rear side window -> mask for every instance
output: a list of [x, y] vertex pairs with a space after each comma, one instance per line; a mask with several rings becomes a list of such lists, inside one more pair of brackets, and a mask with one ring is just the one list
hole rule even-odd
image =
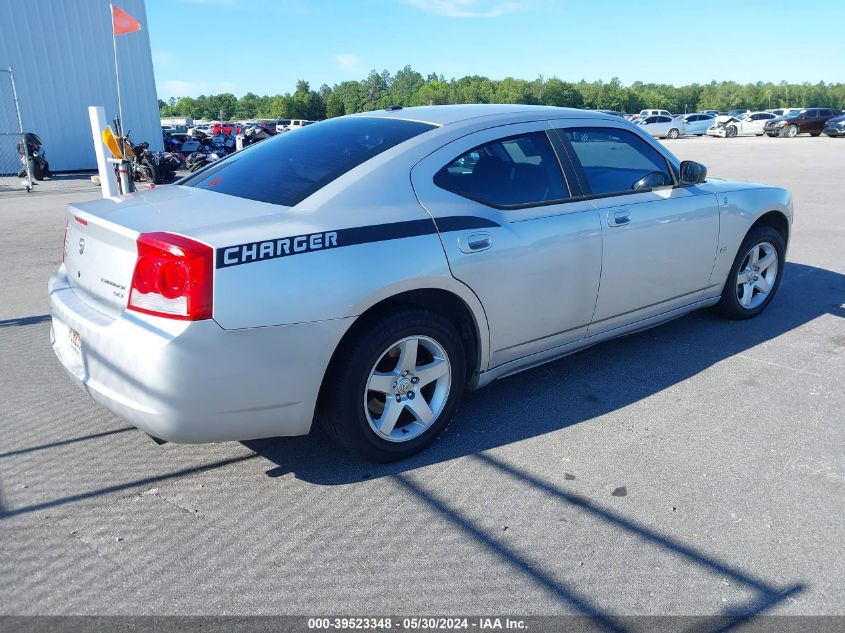
[[648, 175], [649, 187], [673, 185], [674, 181], [666, 159], [654, 148], [635, 134], [626, 130], [611, 128], [578, 128], [558, 130], [564, 142], [569, 142], [579, 162], [592, 194], [601, 195], [628, 193], [635, 191], [635, 185]]
[[379, 154], [409, 139], [437, 127], [426, 123], [383, 118], [350, 117], [333, 119], [304, 127], [293, 134], [283, 134], [249, 147], [226, 158], [182, 180], [177, 184], [202, 188], [217, 192], [253, 200], [288, 206], [294, 206], [343, 174]]
[[501, 208], [527, 206], [558, 201], [569, 197], [558, 161], [545, 132], [535, 132], [528, 134], [503, 138], [475, 148], [457, 158], [442, 168], [434, 177], [434, 183], [441, 188], [488, 205]]

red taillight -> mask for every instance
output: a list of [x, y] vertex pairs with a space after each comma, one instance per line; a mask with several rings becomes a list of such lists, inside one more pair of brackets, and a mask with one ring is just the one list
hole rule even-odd
[[136, 311], [163, 317], [185, 320], [196, 320], [212, 318], [213, 249], [209, 246], [185, 237], [168, 233], [146, 233], [137, 238], [137, 259], [131, 283], [128, 308]]

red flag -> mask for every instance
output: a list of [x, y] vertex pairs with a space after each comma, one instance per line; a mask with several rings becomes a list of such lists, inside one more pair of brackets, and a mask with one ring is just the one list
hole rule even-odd
[[141, 30], [141, 25], [134, 18], [124, 11], [116, 6], [112, 5], [113, 30], [114, 36]]

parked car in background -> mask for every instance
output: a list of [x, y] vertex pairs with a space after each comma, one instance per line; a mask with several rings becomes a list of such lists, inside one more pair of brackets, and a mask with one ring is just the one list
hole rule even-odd
[[730, 117], [727, 121], [723, 121], [715, 125], [708, 131], [708, 135], [732, 138], [738, 136], [763, 136], [765, 123], [778, 117], [772, 113], [763, 111], [757, 112], [750, 112], [738, 117]]
[[721, 113], [717, 110], [703, 110], [698, 113], [700, 114], [710, 114], [714, 116], [714, 117], [719, 115]]
[[[335, 118], [255, 144], [171, 186], [68, 206], [63, 260], [49, 284], [52, 349], [72, 379], [102, 405], [159, 440], [195, 443], [307, 434], [318, 421], [339, 444], [372, 461], [393, 461], [423, 450], [447, 427], [465, 391], [604, 341], [662, 323], [694, 310], [714, 305], [728, 319], [748, 319], [764, 311], [779, 289], [793, 217], [791, 193], [781, 188], [706, 178], [706, 166], [677, 158], [629, 122], [582, 110], [518, 105], [452, 105], [373, 112]], [[539, 384], [534, 397], [547, 398]]]
[[276, 123], [276, 131], [279, 132], [296, 130], [315, 122], [313, 121], [298, 119], [279, 119]]
[[683, 117], [673, 117], [669, 115], [653, 115], [638, 120], [634, 123], [640, 127], [647, 133], [654, 137], [659, 138], [678, 139], [684, 132]]
[[828, 120], [825, 124], [823, 130], [824, 134], [831, 137], [840, 137], [845, 136], [845, 115], [840, 115]]
[[699, 113], [687, 114], [682, 118], [683, 124], [683, 134], [686, 135], [700, 136], [704, 135], [713, 123], [715, 117], [711, 114]]
[[766, 111], [774, 114], [777, 116], [784, 116], [790, 112], [795, 110], [799, 110], [802, 108], [779, 108], [775, 109], [767, 109]]
[[746, 108], [744, 109], [737, 109], [729, 110], [727, 113], [728, 115], [733, 116], [738, 118], [745, 114], [746, 114], [751, 111], [750, 110]]
[[615, 116], [622, 117], [624, 118], [624, 115], [618, 111], [611, 110], [605, 109], [599, 109], [595, 111], [598, 112]]
[[735, 117], [723, 114], [715, 116], [711, 127], [707, 130], [706, 135], [710, 136], [725, 137], [727, 136], [726, 131], [727, 125], [732, 122], [738, 121], [739, 120]]
[[666, 116], [671, 118], [673, 116], [670, 112], [666, 110], [652, 109], [645, 109], [640, 111], [640, 113], [629, 116], [629, 120], [633, 122], [637, 122], [643, 119], [653, 116]]
[[782, 117], [776, 117], [766, 122], [764, 129], [765, 134], [771, 137], [777, 136], [794, 137], [800, 134], [808, 133], [812, 136], [820, 136], [828, 120], [841, 114], [840, 110], [829, 108], [806, 108], [792, 111]]

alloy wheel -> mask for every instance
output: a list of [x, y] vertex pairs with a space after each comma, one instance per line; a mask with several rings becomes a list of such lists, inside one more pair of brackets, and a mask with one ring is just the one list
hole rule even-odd
[[765, 301], [774, 286], [779, 270], [778, 254], [774, 246], [768, 242], [762, 242], [753, 246], [744, 257], [738, 271], [736, 282], [736, 291], [739, 305], [748, 310], [753, 310]]
[[452, 377], [451, 364], [443, 346], [428, 336], [410, 336], [397, 341], [384, 351], [370, 371], [364, 391], [364, 412], [370, 427], [380, 437], [391, 442], [402, 442], [409, 441], [421, 435], [438, 419], [448, 400]]

